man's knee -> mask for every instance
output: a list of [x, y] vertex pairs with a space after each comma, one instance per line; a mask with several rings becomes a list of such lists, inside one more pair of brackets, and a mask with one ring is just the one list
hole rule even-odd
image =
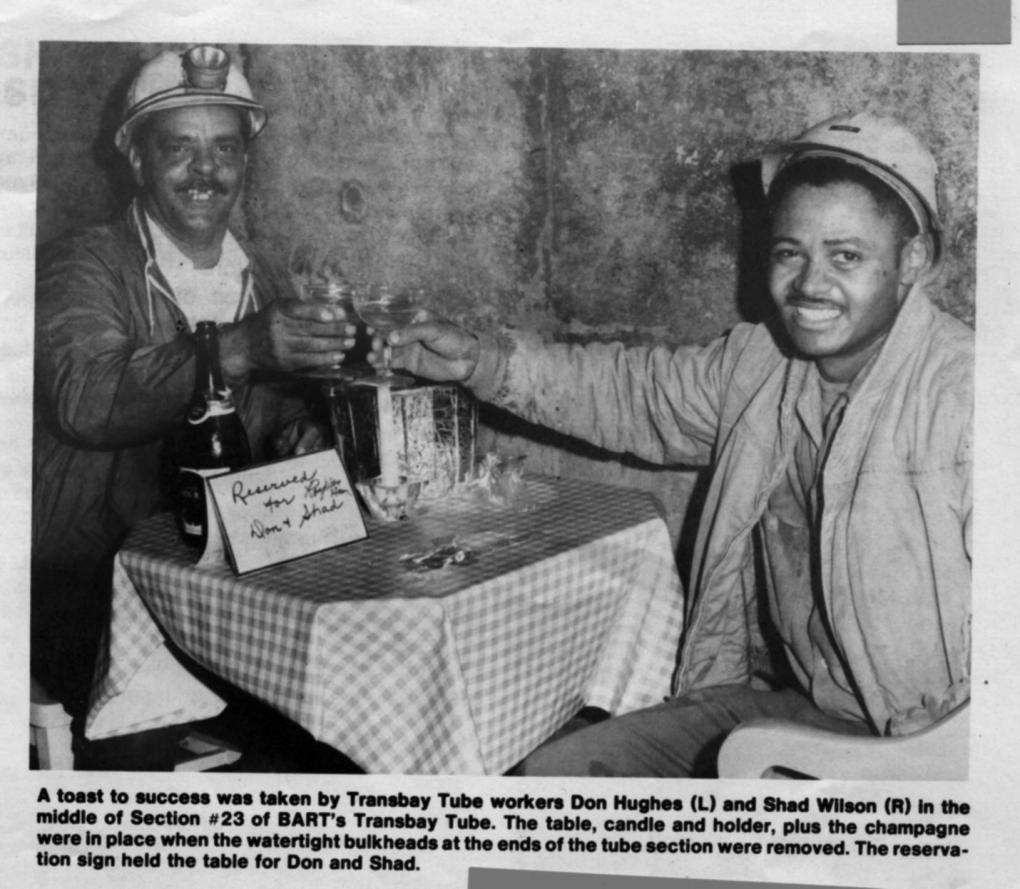
[[526, 758], [515, 770], [515, 774], [526, 776], [576, 776], [607, 777], [633, 775], [633, 738], [627, 731], [622, 731], [618, 719], [611, 719], [582, 729], [542, 745]]
[[554, 776], [631, 777], [649, 776], [664, 777], [689, 777], [702, 767], [702, 750], [714, 739], [707, 736], [697, 717], [698, 706], [678, 706], [675, 700], [607, 720], [556, 740], [537, 749], [518, 767], [517, 774]]
[[547, 743], [528, 756], [515, 770], [515, 774], [537, 776], [715, 777], [716, 757], [723, 740], [734, 727], [745, 719], [768, 715], [782, 715], [791, 704], [779, 693], [757, 691], [741, 685], [727, 685], [692, 691], [656, 706], [610, 719]]

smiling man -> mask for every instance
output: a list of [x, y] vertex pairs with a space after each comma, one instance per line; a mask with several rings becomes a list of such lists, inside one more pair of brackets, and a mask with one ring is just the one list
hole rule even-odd
[[935, 243], [928, 215], [913, 216], [908, 207], [889, 186], [849, 161], [812, 153], [786, 169], [770, 189], [773, 223], [770, 258], [770, 290], [789, 338], [800, 355], [815, 359], [823, 379], [849, 383], [878, 352], [909, 289], [930, 265]]
[[230, 230], [230, 219], [242, 188], [250, 144], [266, 124], [268, 115], [227, 53], [216, 46], [198, 46], [184, 52], [163, 51], [142, 67], [130, 87], [115, 143], [130, 164], [139, 193], [120, 220], [67, 234], [39, 250], [36, 305], [36, 400], [33, 459], [32, 673], [77, 713], [83, 707], [96, 643], [104, 621], [112, 555], [131, 524], [168, 505], [163, 477], [168, 463], [163, 442], [182, 420], [195, 379], [195, 325], [202, 320], [218, 323], [221, 361], [257, 460], [303, 452], [325, 444], [324, 430], [311, 420], [304, 405], [263, 373], [333, 365], [350, 344], [350, 327], [340, 314], [298, 300], [284, 271]]
[[659, 706], [599, 722], [541, 747], [519, 767], [527, 775], [711, 776], [720, 743], [734, 726], [753, 717], [778, 717], [852, 734], [902, 734], [925, 726], [969, 696], [973, 336], [969, 328], [933, 307], [923, 285], [941, 250], [933, 158], [911, 133], [895, 120], [863, 114], [833, 117], [763, 158], [762, 171], [772, 219], [769, 284], [776, 313], [765, 325], [740, 324], [708, 346], [675, 349], [550, 345], [516, 334], [480, 337], [434, 318], [393, 333], [394, 364], [431, 378], [462, 380], [481, 398], [568, 434], [658, 463], [710, 466], [711, 477], [694, 550], [691, 602], [671, 697]]
[[218, 262], [221, 246], [228, 232], [229, 215], [240, 193], [245, 168], [247, 139], [241, 115], [232, 106], [216, 106], [172, 108], [152, 116], [130, 144], [128, 154], [135, 178], [142, 190], [145, 210], [177, 247], [190, 256], [198, 268], [212, 268]]

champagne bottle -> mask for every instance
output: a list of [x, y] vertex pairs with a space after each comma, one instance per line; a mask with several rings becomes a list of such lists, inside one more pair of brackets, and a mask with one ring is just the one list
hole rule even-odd
[[194, 388], [185, 418], [179, 429], [176, 441], [178, 512], [180, 530], [185, 541], [197, 546], [204, 546], [207, 538], [206, 478], [242, 468], [251, 462], [250, 449], [245, 429], [237, 412], [229, 389], [224, 383], [220, 362], [216, 323], [204, 321], [196, 324], [195, 343], [196, 355]]

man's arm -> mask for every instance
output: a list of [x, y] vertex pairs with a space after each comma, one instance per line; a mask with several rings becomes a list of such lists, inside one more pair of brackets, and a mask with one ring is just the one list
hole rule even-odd
[[[37, 280], [37, 378], [43, 409], [49, 413], [55, 429], [65, 438], [82, 447], [117, 448], [162, 438], [180, 421], [194, 382], [194, 349], [191, 337], [181, 332], [166, 340], [170, 325], [165, 319], [150, 337], [149, 319], [157, 306], [149, 305], [143, 279], [135, 283], [119, 264], [116, 250], [104, 250], [85, 237], [43, 250]], [[231, 385], [245, 385], [250, 374], [259, 369], [282, 370], [332, 364], [352, 343], [353, 328], [338, 311], [293, 300], [275, 300], [235, 325], [222, 326], [220, 350], [225, 373]], [[290, 445], [310, 446], [305, 429], [288, 431]], [[300, 418], [304, 412], [296, 408], [280, 412], [280, 424]]]
[[664, 348], [625, 348], [618, 344], [578, 346], [550, 344], [519, 334], [496, 337], [477, 335], [433, 317], [391, 334], [395, 365], [434, 380], [462, 382], [483, 400], [509, 410], [526, 419], [617, 452], [628, 452], [652, 462], [700, 464], [708, 463], [718, 432], [722, 405], [736, 356], [749, 334], [749, 327], [704, 347]]
[[252, 371], [261, 370], [289, 372], [302, 369], [327, 368], [341, 362], [346, 350], [353, 348], [356, 328], [348, 321], [342, 307], [303, 302], [297, 299], [277, 298], [257, 312], [248, 315], [237, 323], [220, 326], [220, 356], [225, 375], [230, 380], [244, 380]]
[[43, 252], [37, 277], [36, 380], [44, 409], [48, 411], [58, 433], [78, 446], [106, 448], [122, 447], [162, 437], [180, 420], [193, 384], [193, 346], [189, 337], [177, 337], [167, 342], [150, 342], [141, 311], [145, 296], [131, 295], [122, 271], [111, 266], [112, 258], [94, 250], [89, 242], [79, 239]]

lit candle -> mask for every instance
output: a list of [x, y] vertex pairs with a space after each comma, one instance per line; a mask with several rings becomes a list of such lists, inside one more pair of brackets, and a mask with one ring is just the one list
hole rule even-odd
[[376, 386], [377, 398], [378, 422], [378, 436], [380, 471], [380, 481], [383, 486], [391, 487], [399, 485], [398, 457], [391, 387], [386, 383]]

